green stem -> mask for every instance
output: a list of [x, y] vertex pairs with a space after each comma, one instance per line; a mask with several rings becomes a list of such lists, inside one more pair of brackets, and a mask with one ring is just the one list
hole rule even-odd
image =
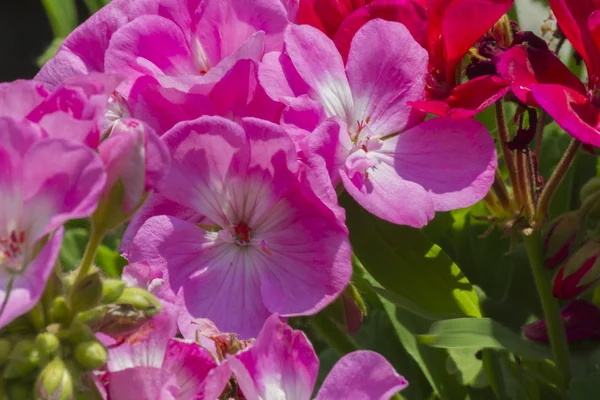
[[320, 313], [312, 316], [311, 321], [312, 326], [317, 330], [320, 335], [330, 347], [334, 349], [339, 355], [344, 355], [360, 349], [359, 348], [355, 341], [349, 335], [345, 333], [324, 313]]
[[546, 275], [543, 253], [543, 240], [538, 230], [533, 232], [529, 235], [523, 235], [524, 244], [526, 248], [531, 268], [544, 314], [545, 319], [553, 353], [556, 364], [564, 379], [564, 388], [568, 387], [571, 377], [569, 350], [563, 324], [561, 319], [558, 304], [552, 293], [551, 287]]
[[75, 283], [83, 277], [87, 275], [96, 257], [97, 251], [104, 237], [105, 232], [103, 229], [99, 229], [92, 223], [92, 227], [89, 241], [88, 242], [82, 259], [77, 277]]
[[561, 182], [569, 168], [573, 162], [581, 144], [578, 140], [572, 139], [559, 162], [557, 166], [548, 180], [541, 193], [538, 201], [536, 213], [536, 221], [539, 223], [543, 221], [547, 213], [550, 201], [555, 191]]
[[511, 185], [513, 189], [514, 197], [519, 205], [523, 204], [522, 194], [520, 190], [519, 182], [517, 172], [517, 168], [515, 164], [515, 159], [512, 151], [508, 147], [508, 143], [510, 140], [510, 136], [503, 104], [502, 100], [498, 100], [495, 104], [496, 117], [497, 123], [498, 134], [500, 141], [504, 159], [509, 175]]

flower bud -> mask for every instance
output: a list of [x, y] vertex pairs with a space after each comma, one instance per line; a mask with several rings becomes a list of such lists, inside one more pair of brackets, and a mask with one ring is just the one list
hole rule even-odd
[[39, 364], [40, 360], [40, 355], [35, 345], [33, 340], [22, 340], [15, 345], [9, 356], [8, 362], [6, 364], [3, 373], [3, 377], [6, 379], [12, 379], [24, 377], [33, 372]]
[[76, 281], [71, 291], [70, 298], [71, 309], [76, 313], [80, 311], [88, 310], [99, 304], [102, 297], [103, 287], [99, 271], [95, 271], [87, 275]]
[[61, 400], [73, 399], [73, 381], [71, 376], [62, 360], [56, 359], [46, 365], [46, 366], [39, 375], [35, 385], [35, 400], [48, 400], [50, 399]]
[[554, 296], [558, 298], [568, 299], [577, 296], [585, 291], [600, 279], [600, 259], [597, 258], [600, 254], [600, 239], [594, 239], [587, 242], [576, 252], [571, 256], [565, 264], [558, 272], [554, 280], [553, 291]]
[[587, 182], [583, 185], [580, 191], [580, 197], [582, 204], [592, 198], [597, 197], [600, 193], [600, 177], [593, 177]]
[[121, 120], [115, 124], [109, 138], [101, 143], [99, 147], [99, 154], [106, 167], [107, 173], [107, 179], [101, 203], [93, 218], [98, 223], [102, 224], [105, 229], [113, 229], [129, 219], [136, 210], [140, 207], [148, 193], [154, 188], [167, 172], [170, 162], [169, 150], [152, 128], [138, 120], [127, 118]]
[[147, 316], [153, 316], [159, 313], [162, 307], [159, 301], [151, 294], [147, 291], [141, 288], [128, 287], [124, 289], [122, 295], [114, 302], [120, 304], [129, 304], [138, 310], [144, 311]]
[[97, 341], [89, 341], [77, 345], [75, 349], [75, 358], [80, 366], [87, 370], [94, 370], [104, 365], [107, 359], [108, 353], [105, 347]]
[[[560, 316], [563, 323], [567, 339], [570, 341], [576, 341], [600, 338], [600, 309], [591, 302], [586, 300], [578, 299], [570, 302], [561, 312]], [[528, 325], [523, 328], [527, 338], [534, 341], [549, 342], [549, 337], [545, 320], [540, 320]]]
[[357, 334], [362, 322], [364, 315], [366, 315], [366, 307], [362, 298], [355, 286], [350, 283], [346, 288], [341, 297], [344, 313], [344, 318], [347, 331], [353, 335]]
[[125, 287], [125, 282], [121, 280], [117, 279], [105, 279], [102, 283], [102, 298], [101, 302], [104, 304], [108, 304], [112, 303], [118, 299], [124, 291]]
[[56, 297], [52, 302], [49, 312], [50, 321], [54, 323], [58, 323], [65, 324], [68, 322], [70, 313], [68, 304], [64, 296]]
[[110, 305], [101, 305], [86, 311], [81, 312], [75, 315], [73, 322], [76, 324], [88, 326], [94, 326], [104, 319], [106, 315], [110, 309]]
[[95, 337], [94, 332], [89, 326], [82, 324], [77, 321], [73, 321], [73, 323], [67, 332], [66, 338], [69, 342], [74, 344], [82, 342], [91, 340]]
[[579, 240], [582, 233], [582, 224], [580, 214], [576, 211], [571, 211], [560, 216], [550, 223], [550, 228], [546, 234], [544, 241], [544, 251], [546, 262], [546, 267], [550, 269], [557, 266], [568, 258], [572, 248]]
[[35, 343], [36, 347], [42, 356], [48, 356], [53, 354], [59, 349], [60, 345], [59, 339], [53, 334], [48, 332], [39, 334], [36, 338]]

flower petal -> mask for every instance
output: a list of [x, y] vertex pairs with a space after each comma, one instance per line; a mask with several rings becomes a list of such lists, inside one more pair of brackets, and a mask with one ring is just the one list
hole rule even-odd
[[246, 350], [239, 353], [234, 357], [228, 357], [227, 361], [235, 375], [237, 381], [246, 398], [250, 400], [261, 399], [309, 399], [315, 383], [318, 371], [319, 361], [310, 343], [302, 331], [293, 329], [282, 322], [277, 315], [273, 315], [267, 320], [253, 345]]
[[475, 119], [458, 119], [436, 118], [427, 121], [394, 138], [384, 141], [384, 147], [380, 150], [394, 159], [394, 167], [401, 178], [418, 184], [426, 190], [433, 201], [436, 211], [446, 211], [470, 206], [483, 198], [487, 193], [493, 181], [497, 162], [495, 146], [486, 128]]
[[388, 400], [396, 393], [408, 386], [408, 382], [403, 377], [399, 375], [384, 357], [372, 351], [356, 351], [345, 356], [336, 363], [324, 382], [314, 400], [337, 399], [370, 400]]
[[298, 26], [290, 25], [286, 31], [285, 36], [286, 49], [296, 70], [306, 83], [314, 92], [315, 99], [322, 103], [328, 116], [338, 115], [347, 121], [352, 118], [352, 111], [353, 107], [352, 96], [344, 68], [343, 61], [332, 41], [315, 28], [305, 25]]
[[573, 137], [587, 144], [600, 147], [600, 133], [597, 128], [600, 117], [600, 110], [590, 104], [588, 98], [573, 90], [559, 85], [543, 84], [536, 84], [531, 87], [533, 95], [542, 108], [547, 111], [549, 115], [553, 117], [557, 124]]
[[359, 122], [367, 123], [372, 131], [378, 136], [384, 136], [394, 133], [401, 132], [422, 121], [424, 115], [406, 103], [423, 99], [428, 61], [427, 53], [413, 38], [408, 30], [401, 23], [379, 20], [374, 20], [369, 22], [356, 33], [351, 46], [346, 69], [354, 101], [354, 110], [353, 119], [347, 122], [351, 128]]

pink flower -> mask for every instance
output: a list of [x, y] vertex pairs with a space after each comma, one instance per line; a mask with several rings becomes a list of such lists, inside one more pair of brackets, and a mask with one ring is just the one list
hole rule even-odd
[[211, 354], [196, 343], [173, 338], [176, 332], [175, 318], [166, 308], [151, 321], [143, 326], [133, 335], [127, 338], [125, 342], [110, 349], [107, 367], [108, 373], [103, 377], [108, 387], [109, 398], [113, 400], [144, 399], [171, 400], [191, 400], [199, 398], [215, 399], [220, 396], [231, 374], [227, 366], [219, 367]]
[[182, 287], [186, 306], [193, 317], [211, 319], [221, 331], [238, 333], [245, 338], [256, 336], [269, 314], [296, 315], [313, 314], [331, 302], [345, 287], [351, 274], [350, 251], [347, 229], [332, 210], [322, 203], [298, 177], [298, 163], [293, 143], [281, 128], [271, 123], [251, 118], [242, 119], [241, 126], [220, 117], [202, 117], [193, 121], [180, 123], [163, 137], [170, 148], [173, 162], [170, 172], [160, 190], [161, 195], [201, 214], [207, 219], [198, 225], [172, 216], [159, 216], [148, 219], [141, 227], [130, 244], [124, 244], [125, 256], [132, 262], [147, 262], [152, 265], [165, 265], [169, 273], [169, 283], [175, 292]]
[[[250, 400], [284, 398], [303, 400], [310, 399], [318, 373], [319, 361], [310, 343], [302, 331], [294, 330], [280, 320], [278, 316], [273, 315], [266, 322], [261, 332], [252, 346], [227, 360], [246, 399]], [[394, 394], [407, 386], [406, 380], [395, 372], [392, 366], [379, 354], [369, 351], [357, 351], [344, 356], [333, 368], [315, 398], [321, 400], [347, 399], [360, 400], [378, 400], [388, 399]]]
[[29, 121], [0, 116], [0, 305], [0, 328], [27, 312], [36, 304], [40, 297], [57, 258], [63, 234], [62, 224], [71, 219], [86, 217], [94, 211], [106, 178], [102, 163], [92, 150], [82, 145], [62, 139], [42, 139], [47, 133]]
[[[153, 190], [167, 173], [170, 162], [170, 156], [167, 147], [150, 127], [140, 121], [132, 119], [122, 119], [114, 125], [110, 136], [99, 145], [99, 155], [105, 164], [107, 172], [107, 180], [103, 195], [105, 201], [109, 201], [109, 197], [116, 185], [122, 185], [116, 190], [123, 190], [122, 204], [107, 204], [112, 208], [121, 208], [120, 212], [125, 216], [129, 216], [139, 208], [147, 195]], [[110, 209], [107, 213], [118, 213], [120, 210]]]
[[46, 136], [74, 140], [84, 143], [93, 148], [98, 146], [100, 139], [99, 123], [103, 118], [106, 111], [106, 104], [110, 94], [120, 81], [114, 77], [98, 74], [94, 74], [90, 76], [79, 76], [70, 78], [50, 92], [43, 84], [33, 81], [18, 81], [0, 84], [0, 116], [6, 116], [18, 119], [23, 119], [35, 123], [44, 130]]
[[[369, 22], [358, 31], [353, 40], [346, 67], [330, 39], [314, 28], [307, 26], [290, 26], [285, 34], [286, 54], [270, 53], [259, 71], [261, 80], [270, 97], [289, 104], [283, 115], [300, 114], [303, 121], [313, 121], [312, 125], [303, 125], [304, 132], [296, 135], [299, 146], [310, 158], [321, 157], [335, 186], [341, 181], [347, 192], [368, 211], [390, 222], [418, 227], [425, 225], [433, 216], [435, 211], [445, 211], [469, 206], [480, 200], [487, 192], [492, 182], [497, 162], [495, 147], [486, 129], [479, 123], [470, 119], [461, 120], [438, 118], [423, 122], [424, 115], [406, 103], [423, 98], [428, 61], [426, 51], [417, 44], [402, 24], [380, 20]], [[317, 127], [322, 112], [331, 120]], [[328, 173], [323, 169], [313, 169], [313, 173]]]

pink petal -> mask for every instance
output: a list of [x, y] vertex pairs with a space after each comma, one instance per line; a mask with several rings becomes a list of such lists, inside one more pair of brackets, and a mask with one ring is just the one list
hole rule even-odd
[[[162, 368], [176, 375], [179, 386], [178, 398], [187, 398], [192, 399], [198, 396], [204, 395], [204, 387], [211, 371], [218, 366], [211, 353], [194, 342], [185, 342], [178, 339], [171, 339], [167, 348]], [[222, 386], [219, 395], [223, 390], [229, 378], [227, 378], [219, 382]]]
[[376, 0], [371, 2], [351, 13], [344, 19], [333, 37], [333, 40], [345, 61], [347, 60], [350, 49], [352, 39], [358, 30], [369, 21], [379, 18], [384, 20], [400, 22], [408, 29], [415, 40], [423, 47], [427, 47], [427, 14], [424, 7], [416, 1], [410, 0]]
[[117, 73], [125, 73], [130, 79], [140, 74], [149, 75], [165, 75], [178, 76], [193, 75], [198, 72], [192, 60], [192, 56], [184, 35], [180, 28], [174, 23], [165, 18], [157, 16], [141, 16], [120, 28], [112, 37], [106, 52], [105, 69]]
[[497, 163], [497, 158], [494, 144], [487, 129], [480, 123], [473, 119], [458, 119], [436, 118], [427, 121], [394, 138], [384, 141], [384, 146], [380, 151], [394, 158], [394, 166], [399, 175], [403, 179], [416, 183], [425, 189], [432, 200], [436, 211], [446, 211], [470, 206], [483, 198], [487, 193], [492, 183]]
[[348, 122], [352, 117], [352, 95], [344, 69], [343, 61], [332, 41], [321, 32], [312, 27], [304, 25], [300, 26], [290, 25], [285, 34], [286, 49], [297, 72], [314, 92], [317, 100], [323, 105], [328, 116], [338, 115]]
[[310, 88], [298, 73], [289, 57], [286, 53], [272, 52], [265, 55], [259, 67], [259, 79], [261, 84], [269, 96], [276, 101], [280, 101], [287, 97], [294, 97], [303, 95], [308, 93]]
[[588, 98], [573, 90], [559, 85], [541, 84], [535, 84], [531, 88], [534, 97], [543, 109], [547, 111], [554, 119], [559, 126], [572, 136], [580, 140], [585, 143], [598, 147], [600, 146], [600, 134], [597, 127], [600, 120], [599, 109], [590, 104]]
[[6, 268], [0, 269], [0, 300], [3, 310], [0, 314], [0, 328], [4, 327], [15, 319], [31, 310], [38, 302], [45, 289], [48, 278], [53, 269], [59, 253], [64, 231], [61, 226], [51, 237], [48, 242], [41, 249], [39, 253], [28, 265], [24, 265], [24, 271], [20, 273], [12, 274]]
[[281, 321], [277, 315], [273, 315], [265, 323], [259, 335], [253, 345], [246, 350], [239, 353], [234, 357], [229, 357], [227, 361], [231, 368], [242, 391], [247, 399], [287, 398], [292, 399], [309, 399], [315, 383], [318, 371], [319, 361], [310, 343], [302, 331], [294, 330]]
[[339, 399], [368, 400], [388, 400], [396, 393], [407, 387], [408, 383], [402, 376], [398, 375], [394, 369], [386, 359], [377, 353], [369, 351], [356, 351], [345, 356], [336, 363], [324, 382], [315, 399], [316, 400]]
[[423, 98], [428, 61], [427, 53], [412, 37], [409, 31], [401, 23], [378, 20], [374, 20], [369, 22], [356, 33], [351, 46], [346, 69], [354, 101], [354, 109], [353, 120], [347, 121], [351, 127], [360, 122], [365, 122], [379, 137], [406, 130], [423, 119], [423, 115], [406, 103]]
[[[26, 210], [30, 210], [25, 216], [33, 230], [39, 234], [50, 232], [68, 220], [89, 216], [95, 209], [106, 180], [106, 174], [101, 160], [92, 150], [82, 145], [62, 139], [47, 139], [35, 143], [29, 150], [25, 158], [25, 163], [27, 167], [24, 172], [23, 183], [23, 192]], [[56, 158], [57, 153], [62, 156]]]
[[178, 399], [179, 387], [175, 374], [169, 371], [153, 367], [137, 367], [109, 373], [109, 391], [111, 400], [127, 400], [136, 398], [143, 399], [170, 400], [174, 400]]
[[[170, 172], [161, 189], [161, 193], [170, 199], [197, 211], [222, 227], [228, 226], [229, 222], [223, 210], [223, 205], [226, 201], [223, 188], [229, 187], [234, 191], [242, 188], [232, 184], [232, 178], [242, 179], [249, 162], [250, 151], [245, 132], [239, 125], [220, 117], [204, 117], [193, 121], [180, 123], [163, 138], [171, 150], [173, 162]], [[235, 170], [229, 167], [236, 165]]]
[[161, 136], [179, 122], [192, 120], [204, 115], [216, 115], [217, 113], [208, 95], [185, 92], [172, 88], [165, 88], [153, 76], [141, 76], [134, 81], [128, 99], [129, 106], [132, 115], [148, 124]]
[[35, 108], [49, 96], [49, 91], [40, 82], [21, 80], [0, 84], [0, 116], [6, 116], [18, 119], [23, 119]]

